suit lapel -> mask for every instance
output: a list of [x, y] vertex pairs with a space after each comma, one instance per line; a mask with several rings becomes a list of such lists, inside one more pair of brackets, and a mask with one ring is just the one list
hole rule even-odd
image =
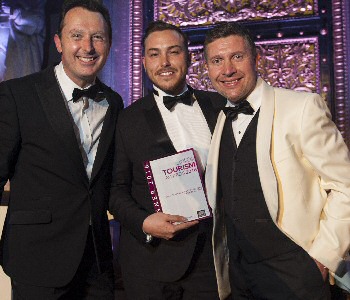
[[218, 117], [216, 126], [213, 134], [209, 151], [208, 156], [208, 160], [206, 168], [205, 182], [209, 204], [215, 214], [216, 210], [217, 185], [218, 172], [219, 150], [220, 146], [222, 133], [224, 126], [226, 118], [225, 113], [221, 112]]
[[277, 181], [273, 165], [272, 166], [271, 156], [273, 153], [273, 124], [275, 108], [275, 94], [273, 88], [263, 81], [260, 82], [263, 86], [262, 100], [258, 122], [257, 131], [256, 152], [257, 150], [257, 161], [260, 180], [266, 203], [273, 220], [277, 222], [278, 208], [279, 208], [278, 197]]
[[166, 128], [161, 115], [154, 99], [153, 94], [148, 94], [145, 98], [141, 100], [143, 103], [144, 110], [143, 110], [145, 118], [151, 131], [155, 138], [156, 144], [160, 147], [167, 153], [171, 154], [172, 153], [176, 153], [176, 150], [166, 130]]
[[87, 177], [79, 147], [74, 131], [72, 122], [64, 102], [65, 101], [63, 97], [54, 73], [54, 68], [47, 68], [43, 73], [42, 80], [36, 84], [36, 90], [41, 104], [49, 122], [55, 132], [61, 141], [61, 143], [66, 149], [68, 155], [75, 165], [78, 172], [87, 178]]
[[218, 115], [220, 111], [225, 105], [227, 101], [223, 97], [216, 93], [204, 93], [197, 90], [194, 90], [194, 95], [204, 115], [211, 133], [214, 131]]
[[109, 106], [107, 111], [103, 122], [103, 126], [100, 137], [99, 142], [98, 148], [94, 162], [93, 168], [91, 176], [90, 183], [91, 184], [101, 168], [105, 159], [112, 140], [114, 136], [118, 111], [118, 107], [115, 101], [113, 101], [113, 97], [107, 89], [105, 85], [103, 85], [104, 89], [104, 93], [106, 96]]

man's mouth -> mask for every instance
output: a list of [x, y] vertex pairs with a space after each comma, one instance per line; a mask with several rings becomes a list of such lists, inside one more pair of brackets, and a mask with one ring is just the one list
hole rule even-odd
[[175, 70], [161, 70], [157, 72], [157, 75], [162, 76], [170, 76], [174, 74], [175, 72]]
[[221, 80], [221, 83], [228, 86], [233, 86], [237, 84], [241, 78], [237, 78], [239, 79], [236, 79], [232, 80], [234, 79], [226, 80]]
[[97, 59], [97, 57], [84, 57], [78, 56], [77, 58], [81, 61], [86, 63], [91, 62]]

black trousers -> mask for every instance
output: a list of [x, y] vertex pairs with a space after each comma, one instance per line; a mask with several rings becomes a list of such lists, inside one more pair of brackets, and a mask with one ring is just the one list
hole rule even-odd
[[71, 282], [67, 285], [63, 287], [47, 287], [33, 286], [25, 284], [12, 280], [13, 300], [114, 300], [114, 274], [112, 262], [106, 262], [107, 267], [105, 272], [101, 274], [98, 272], [95, 253], [93, 243], [91, 230], [89, 230], [88, 236], [83, 257], [81, 262], [75, 275]]
[[235, 259], [230, 261], [230, 282], [232, 293], [232, 299], [236, 300], [247, 299], [251, 300], [255, 299], [282, 300], [326, 300], [330, 299], [330, 290], [328, 280], [325, 282], [316, 264], [309, 254], [300, 247], [295, 250], [266, 260], [255, 263], [248, 263], [241, 254]]
[[122, 274], [124, 285], [128, 300], [212, 300], [219, 300], [213, 258], [210, 235], [208, 235], [204, 241], [198, 243], [190, 266], [185, 275], [180, 280], [173, 282], [164, 282], [152, 280], [147, 278], [147, 274], [137, 274], [130, 272], [125, 272]]

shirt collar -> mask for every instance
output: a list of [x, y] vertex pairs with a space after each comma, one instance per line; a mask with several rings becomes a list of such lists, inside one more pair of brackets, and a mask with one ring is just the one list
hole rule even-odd
[[[154, 91], [155, 89], [158, 93], [158, 95], [154, 94], [155, 101], [158, 103], [159, 102], [163, 102], [163, 97], [166, 96], [173, 96], [175, 95], [171, 95], [166, 93], [165, 92], [154, 85], [153, 84]], [[186, 92], [188, 90], [188, 86], [186, 84], [182, 92], [176, 96], [179, 96]]]
[[[66, 100], [67, 101], [71, 101], [72, 99], [72, 95], [74, 88], [82, 89], [80, 87], [70, 79], [64, 70], [62, 61], [56, 66], [55, 67], [55, 71], [56, 77], [63, 93]], [[92, 86], [90, 85], [85, 88]]]
[[[248, 101], [254, 110], [255, 112], [260, 108], [262, 100], [262, 94], [263, 90], [262, 79], [259, 77], [257, 77], [257, 80], [256, 85], [254, 89], [247, 98], [246, 100]], [[229, 107], [233, 107], [236, 105], [233, 105], [228, 99], [227, 102], [226, 106]]]

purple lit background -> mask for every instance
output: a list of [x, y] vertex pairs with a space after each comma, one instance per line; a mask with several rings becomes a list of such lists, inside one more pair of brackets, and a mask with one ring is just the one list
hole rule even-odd
[[[260, 75], [272, 85], [320, 93], [325, 99], [331, 110], [334, 120], [350, 147], [350, 0], [252, 0], [248, 1], [234, 0], [145, 0], [101, 0], [110, 11], [113, 30], [113, 41], [109, 58], [99, 78], [123, 96], [125, 107], [136, 101], [145, 94], [151, 85], [143, 72], [141, 40], [145, 28], [151, 20], [160, 19], [180, 26], [188, 34], [190, 41], [191, 65], [187, 79], [190, 85], [199, 89], [210, 90], [212, 87], [203, 64], [203, 50], [202, 45], [206, 31], [216, 23], [222, 21], [236, 21], [244, 23], [254, 33], [261, 58], [258, 68]], [[52, 41], [58, 25], [60, 10], [63, 0], [0, 0], [0, 81], [25, 75], [39, 70], [61, 60]], [[119, 223], [111, 221], [111, 230], [114, 249], [117, 253], [119, 234]], [[125, 299], [117, 260], [116, 259], [117, 300]], [[0, 204], [6, 206], [9, 190], [7, 185]]]
[[[350, 66], [350, 0], [252, 0], [248, 1], [178, 0], [102, 0], [111, 13], [113, 30], [113, 41], [110, 56], [104, 69], [100, 75], [101, 79], [122, 95], [126, 106], [140, 98], [151, 85], [142, 68], [142, 58], [141, 41], [143, 32], [149, 21], [156, 19], [161, 19], [181, 27], [189, 35], [192, 64], [188, 77], [188, 82], [195, 87], [202, 89], [211, 89], [204, 67], [201, 47], [206, 30], [218, 22], [227, 20], [243, 22], [255, 35], [262, 58], [259, 68], [260, 75], [272, 85], [321, 93], [324, 96], [330, 108], [336, 123], [348, 144], [350, 143], [350, 87], [348, 70]], [[0, 81], [8, 78], [21, 76], [35, 71], [60, 60], [52, 41], [57, 27], [60, 8], [63, 0], [50, 1], [40, 0], [0, 0]], [[21, 26], [15, 24], [15, 8], [21, 7], [24, 17]], [[42, 58], [42, 64], [31, 62], [38, 61], [37, 57]], [[7, 51], [11, 40], [12, 46], [11, 51]], [[288, 65], [286, 57], [294, 63]], [[10, 6], [14, 6], [11, 11], [5, 9]]]

